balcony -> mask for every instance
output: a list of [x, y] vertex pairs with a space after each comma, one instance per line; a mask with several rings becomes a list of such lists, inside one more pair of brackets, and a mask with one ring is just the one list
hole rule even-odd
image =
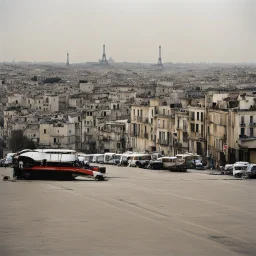
[[158, 144], [168, 146], [169, 144], [168, 140], [158, 139]]
[[173, 116], [173, 114], [160, 113], [159, 112], [156, 116], [160, 118], [172, 118]]
[[137, 122], [144, 123], [148, 124], [149, 122], [149, 118], [148, 117], [134, 116], [132, 119], [133, 122]]
[[139, 137], [140, 135], [140, 133], [138, 132], [132, 132], [131, 135], [133, 137]]
[[183, 127], [178, 127], [175, 129], [180, 130], [184, 131], [182, 132], [187, 132], [187, 127], [185, 126]]
[[239, 140], [243, 141], [248, 140], [256, 140], [256, 136], [250, 135], [241, 135], [240, 133], [239, 138]]
[[249, 126], [252, 127], [256, 127], [256, 123], [249, 123]]
[[241, 128], [242, 127], [245, 127], [247, 125], [244, 123], [240, 123]]

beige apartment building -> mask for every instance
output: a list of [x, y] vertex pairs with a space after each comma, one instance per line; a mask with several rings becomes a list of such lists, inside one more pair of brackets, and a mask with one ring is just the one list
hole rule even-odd
[[172, 143], [173, 151], [173, 155], [175, 155], [179, 153], [184, 153], [188, 152], [189, 147], [188, 130], [189, 118], [188, 113], [189, 113], [187, 109], [180, 108], [175, 110], [175, 123], [173, 124], [176, 129], [173, 134], [173, 139]]
[[228, 120], [228, 127], [227, 131], [228, 137], [227, 136], [228, 156], [228, 160], [231, 164], [237, 161], [247, 161], [252, 163], [256, 163], [256, 110], [249, 109], [247, 110], [233, 110], [229, 111]]
[[173, 153], [169, 151], [171, 150], [170, 146], [172, 142], [172, 135], [174, 131], [172, 128], [174, 128], [175, 116], [173, 112], [172, 114], [172, 109], [164, 103], [161, 104], [164, 106], [159, 106], [156, 110], [155, 117], [155, 121], [156, 125], [154, 127], [154, 132], [156, 135], [156, 151], [163, 152], [165, 153], [163, 154], [168, 154]]
[[131, 124], [130, 130], [131, 144], [131, 148], [135, 151], [157, 151], [157, 142], [156, 125], [155, 117], [159, 103], [159, 99], [151, 99], [148, 104], [144, 103], [133, 105], [131, 108]]
[[219, 166], [224, 166], [227, 162], [227, 135], [228, 115], [228, 111], [221, 110], [217, 109], [209, 109], [208, 111], [207, 126], [207, 136], [206, 134], [207, 142], [207, 155], [209, 158], [209, 164], [216, 167]]
[[65, 123], [57, 122], [55, 123], [42, 123], [41, 122], [39, 131], [40, 141], [40, 146], [47, 147], [53, 147], [60, 148], [71, 149], [75, 150], [76, 143], [75, 124], [76, 123]]
[[206, 157], [206, 139], [205, 134], [206, 136], [205, 125], [205, 117], [206, 112], [204, 107], [196, 106], [188, 106], [189, 116], [188, 131], [189, 147], [188, 147], [190, 152], [196, 153], [203, 156], [204, 154]]
[[122, 153], [129, 149], [129, 145], [128, 128], [129, 127], [128, 120], [116, 120], [118, 121], [113, 121], [104, 123], [99, 126], [98, 147], [98, 152], [101, 153], [107, 152]]

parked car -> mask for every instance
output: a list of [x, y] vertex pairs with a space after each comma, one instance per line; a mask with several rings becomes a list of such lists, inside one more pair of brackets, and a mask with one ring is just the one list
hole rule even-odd
[[256, 164], [249, 164], [247, 167], [246, 172], [246, 176], [247, 174], [249, 178], [256, 178]]
[[163, 162], [161, 161], [155, 160], [151, 160], [147, 166], [145, 166], [145, 168], [155, 170], [162, 170], [164, 169], [163, 164]]
[[226, 164], [224, 168], [224, 174], [228, 175], [232, 175], [233, 173], [233, 165], [231, 164]]

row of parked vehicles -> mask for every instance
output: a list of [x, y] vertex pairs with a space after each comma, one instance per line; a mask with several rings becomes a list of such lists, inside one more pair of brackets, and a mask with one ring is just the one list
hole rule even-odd
[[131, 152], [127, 152], [123, 154], [112, 153], [98, 154], [87, 154], [79, 153], [78, 156], [79, 161], [83, 161], [91, 163], [112, 164], [114, 165], [135, 167], [153, 169], [167, 169], [171, 171], [185, 171], [189, 168], [201, 169], [203, 167], [202, 162], [202, 157], [199, 155], [189, 153], [183, 154], [178, 154], [175, 156], [163, 156], [159, 153], [151, 153], [153, 154], [145, 153]]
[[237, 162], [233, 164], [229, 164], [225, 165], [223, 172], [226, 174], [232, 175], [235, 177], [242, 178], [240, 177], [249, 178], [256, 178], [256, 164], [254, 164], [247, 162]]

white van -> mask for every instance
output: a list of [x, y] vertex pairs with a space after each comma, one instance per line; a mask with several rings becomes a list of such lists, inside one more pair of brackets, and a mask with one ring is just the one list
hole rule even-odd
[[245, 173], [249, 164], [248, 162], [236, 162], [233, 166], [233, 176], [237, 177], [241, 177], [243, 173]]
[[113, 164], [114, 162], [114, 157], [115, 153], [105, 153], [104, 156], [104, 163], [107, 164]]
[[152, 159], [150, 154], [144, 154], [137, 153], [133, 154], [129, 156], [130, 160], [128, 160], [129, 167], [130, 166], [134, 166], [132, 167], [138, 166], [140, 167], [145, 165], [145, 163], [149, 163], [151, 159]]
[[93, 154], [87, 154], [83, 157], [85, 157], [85, 161], [88, 162], [92, 163], [93, 159]]
[[125, 153], [121, 155], [120, 158], [120, 165], [123, 166], [127, 166], [128, 164], [128, 162], [132, 155], [132, 153]]
[[103, 163], [104, 161], [104, 154], [93, 154], [93, 158], [92, 162], [95, 163]]

